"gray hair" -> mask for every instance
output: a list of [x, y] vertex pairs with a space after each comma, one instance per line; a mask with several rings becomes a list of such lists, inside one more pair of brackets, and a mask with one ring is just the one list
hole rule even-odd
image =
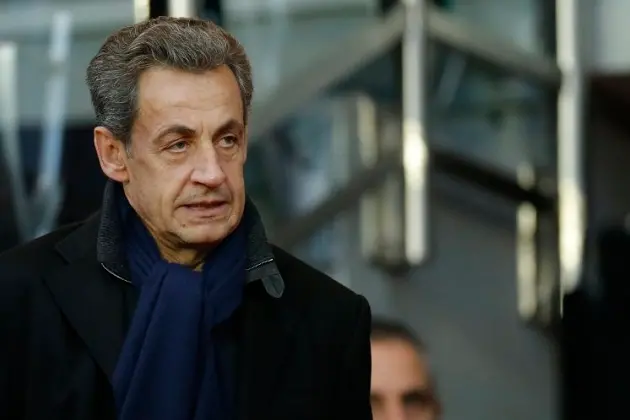
[[420, 352], [425, 353], [427, 349], [425, 344], [421, 338], [412, 332], [412, 330], [405, 324], [396, 320], [374, 316], [372, 320], [371, 329], [371, 339], [376, 341], [383, 340], [390, 340], [394, 339], [401, 340], [410, 344]]
[[193, 72], [204, 72], [225, 65], [233, 72], [240, 89], [246, 123], [251, 105], [253, 89], [251, 66], [243, 47], [233, 36], [212, 22], [199, 19], [160, 17], [125, 27], [110, 35], [88, 66], [86, 79], [96, 117], [96, 123], [109, 129], [116, 138], [129, 145], [133, 125], [137, 112], [137, 84], [141, 73], [153, 67], [164, 67]]

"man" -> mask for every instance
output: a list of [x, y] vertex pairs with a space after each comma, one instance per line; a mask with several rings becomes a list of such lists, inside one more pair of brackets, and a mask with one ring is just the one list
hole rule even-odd
[[405, 326], [393, 321], [374, 319], [372, 326], [371, 342], [372, 346], [372, 384], [371, 397], [374, 420], [436, 420], [440, 418], [441, 408], [427, 364], [425, 346]]
[[88, 66], [87, 78], [98, 125], [94, 130], [94, 144], [103, 173], [109, 178], [100, 212], [83, 223], [68, 226], [2, 255], [0, 264], [0, 419], [111, 419], [130, 420], [271, 419], [370, 419], [370, 311], [367, 301], [268, 242], [254, 204], [246, 198], [242, 171], [247, 155], [247, 118], [252, 99], [252, 75], [244, 49], [232, 36], [210, 22], [192, 19], [159, 18], [122, 29], [110, 36]]

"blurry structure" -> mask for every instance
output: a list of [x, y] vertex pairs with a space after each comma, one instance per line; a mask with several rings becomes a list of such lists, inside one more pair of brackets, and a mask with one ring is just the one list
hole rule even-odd
[[374, 319], [372, 325], [372, 385], [371, 396], [373, 416], [374, 420], [438, 420], [441, 416], [441, 405], [435, 387], [435, 382], [430, 371], [425, 344], [405, 326], [394, 321], [382, 319]]
[[[65, 109], [67, 102], [70, 49], [72, 42], [72, 15], [64, 10], [54, 12], [51, 18], [50, 43], [47, 56], [47, 69], [51, 71], [44, 85], [44, 92], [41, 98], [43, 105], [42, 137], [39, 148], [39, 159], [33, 159], [37, 165], [31, 166], [22, 161], [24, 147], [20, 144], [19, 85], [21, 76], [18, 64], [19, 48], [17, 43], [0, 43], [0, 169], [6, 169], [7, 185], [10, 196], [7, 205], [2, 208], [11, 209], [9, 228], [0, 229], [0, 235], [6, 231], [6, 235], [24, 241], [46, 234], [55, 227], [61, 209], [63, 197], [63, 182], [60, 176], [64, 146], [64, 132], [66, 121]], [[25, 172], [34, 176], [34, 185], [31, 192], [25, 182]]]
[[198, 9], [192, 13], [213, 21], [218, 24], [222, 24], [223, 15], [222, 12], [222, 4], [221, 0], [149, 0], [149, 13], [150, 17], [167, 16], [173, 13], [173, 9], [185, 11], [190, 14], [192, 9]]
[[[304, 260], [320, 269], [350, 273], [344, 283], [367, 297], [376, 311], [403, 318], [432, 344], [432, 361], [444, 385], [441, 396], [449, 403], [445, 419], [554, 420], [561, 416], [560, 395], [564, 396], [564, 418], [624, 418], [600, 411], [604, 405], [624, 406], [623, 333], [608, 335], [609, 344], [598, 343], [598, 330], [610, 325], [623, 331], [627, 295], [603, 287], [595, 301], [581, 280], [584, 210], [588, 203], [588, 228], [595, 232], [630, 209], [629, 135], [627, 111], [630, 107], [630, 49], [625, 46], [629, 2], [610, 0], [594, 2], [571, 0], [433, 0], [423, 9], [418, 1], [375, 0], [197, 0], [198, 13], [222, 23], [242, 41], [252, 58], [257, 96], [252, 110], [248, 186], [273, 229], [269, 235], [291, 250], [305, 249]], [[57, 223], [62, 224], [83, 219], [99, 206], [103, 181], [91, 145], [92, 118], [87, 91], [81, 81], [89, 57], [112, 29], [131, 23], [133, 1], [12, 0], [0, 15], [0, 38], [17, 46], [19, 128], [5, 123], [15, 112], [1, 111], [3, 146], [15, 144], [13, 132], [18, 128], [26, 187], [30, 193], [36, 183], [43, 119], [42, 93], [50, 72], [46, 62], [53, 9], [66, 5], [74, 18], [67, 119], [62, 172], [64, 202]], [[390, 198], [403, 183], [402, 116], [421, 115], [418, 108], [429, 109], [428, 224], [432, 232], [428, 264], [399, 275], [400, 256], [405, 256], [404, 200]], [[0, 250], [18, 243], [16, 220], [25, 215], [15, 211], [9, 178], [20, 174], [3, 161], [0, 176]], [[348, 177], [331, 178], [331, 151], [383, 148], [397, 146], [396, 153], [375, 155], [347, 169]], [[379, 201], [380, 217], [362, 218], [357, 204], [371, 197]], [[625, 273], [603, 275], [594, 267], [591, 283], [625, 282]], [[557, 337], [561, 294], [577, 290], [565, 303], [561, 344]], [[170, 0], [152, 0], [152, 16], [168, 14]], [[341, 134], [332, 126], [357, 110], [369, 111], [346, 120], [350, 135]], [[414, 71], [424, 72], [428, 64], [428, 86], [414, 84]], [[605, 256], [618, 255], [622, 268], [623, 246], [607, 246]], [[583, 92], [594, 72], [603, 73], [591, 93]], [[403, 91], [423, 92], [427, 105], [410, 95], [403, 101]], [[289, 208], [298, 193], [309, 206]], [[331, 110], [332, 105], [346, 102], [351, 112]], [[412, 26], [421, 14], [425, 35]], [[578, 47], [593, 43], [587, 58]], [[578, 6], [584, 6], [582, 24], [578, 25]], [[618, 381], [606, 385], [602, 372]], [[344, 101], [346, 96], [361, 97], [360, 102]], [[590, 115], [584, 115], [584, 102], [590, 102]], [[386, 115], [385, 125], [372, 117]], [[426, 40], [428, 57], [420, 53]], [[410, 140], [419, 137], [408, 130]]]

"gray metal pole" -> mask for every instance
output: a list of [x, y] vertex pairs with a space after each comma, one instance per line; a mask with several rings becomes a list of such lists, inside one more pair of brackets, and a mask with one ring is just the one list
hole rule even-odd
[[403, 142], [402, 146], [404, 181], [405, 256], [409, 265], [419, 265], [426, 259], [428, 251], [428, 195], [427, 174], [428, 170], [427, 123], [427, 47], [426, 20], [427, 2], [423, 0], [406, 0], [407, 10], [402, 42], [403, 80]]
[[36, 225], [30, 235], [37, 237], [47, 233], [53, 229], [62, 206], [63, 192], [61, 173], [64, 145], [64, 130], [68, 90], [68, 79], [70, 50], [72, 38], [72, 14], [67, 11], [59, 11], [53, 17], [49, 55], [52, 72], [46, 86], [46, 91], [43, 127], [43, 137], [40, 151], [38, 175], [34, 199], [31, 205], [38, 211], [34, 216]]
[[562, 294], [570, 293], [578, 287], [582, 274], [582, 263], [585, 232], [586, 208], [585, 201], [584, 144], [585, 140], [584, 125], [585, 116], [584, 101], [586, 85], [584, 64], [581, 48], [580, 35], [583, 28], [580, 24], [579, 0], [557, 0], [557, 59], [562, 78], [558, 99], [558, 156], [557, 167], [559, 210], [559, 259], [560, 285]]
[[197, 0], [168, 0], [168, 15], [172, 17], [193, 17], [197, 16], [198, 12], [197, 7]]
[[18, 98], [17, 88], [18, 82], [17, 54], [18, 52], [17, 45], [13, 43], [0, 43], [0, 128], [1, 132], [0, 139], [0, 156], [8, 172], [11, 193], [12, 209], [17, 225], [18, 234], [21, 240], [27, 239], [32, 226], [27, 194], [22, 175], [21, 155], [19, 145], [19, 131]]
[[150, 4], [150, 0], [134, 0], [133, 4], [134, 6], [134, 21], [137, 23], [141, 22], [149, 18]]

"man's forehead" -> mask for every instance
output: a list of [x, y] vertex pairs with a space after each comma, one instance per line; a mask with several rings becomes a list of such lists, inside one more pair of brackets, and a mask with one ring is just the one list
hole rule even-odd
[[191, 72], [168, 68], [155, 68], [149, 69], [142, 73], [138, 85], [138, 105], [140, 113], [153, 112], [158, 112], [165, 110], [170, 112], [179, 108], [185, 109], [190, 108], [196, 108], [210, 111], [215, 107], [226, 106], [234, 108], [239, 112], [242, 108], [242, 104], [239, 86], [233, 74], [229, 68], [224, 66], [204, 72]]
[[139, 87], [138, 106], [136, 118], [136, 128], [151, 136], [162, 131], [165, 127], [174, 126], [188, 127], [191, 131], [199, 131], [214, 130], [227, 124], [237, 122], [242, 126], [244, 115], [240, 91], [230, 70], [226, 66], [226, 71], [216, 69], [219, 73], [213, 73], [214, 82], [205, 84], [197, 81], [206, 77], [203, 73], [192, 73], [169, 69], [151, 69], [144, 74]]
[[376, 340], [372, 342], [372, 383], [375, 390], [382, 387], [384, 389], [397, 389], [402, 392], [406, 390], [410, 390], [427, 387], [430, 383], [430, 378], [429, 371], [425, 357], [417, 351], [413, 345], [403, 340], [393, 339], [388, 339], [384, 340]]

